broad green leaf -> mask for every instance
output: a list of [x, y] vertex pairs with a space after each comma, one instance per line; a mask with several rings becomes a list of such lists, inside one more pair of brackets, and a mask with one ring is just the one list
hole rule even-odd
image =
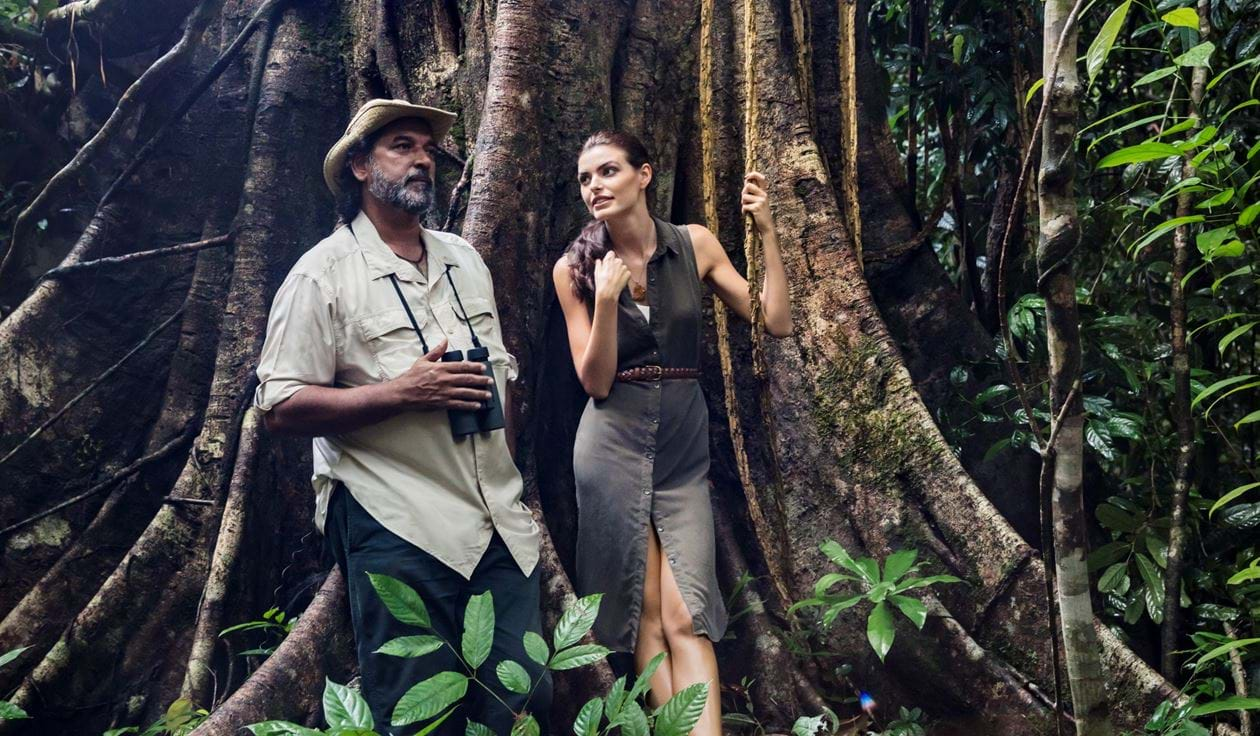
[[952, 49], [953, 61], [955, 65], [960, 65], [963, 58], [966, 46], [966, 38], [961, 34], [955, 34], [952, 40]]
[[510, 736], [540, 736], [540, 725], [532, 714], [526, 714], [515, 722], [510, 732]]
[[1162, 578], [1155, 563], [1143, 553], [1136, 553], [1135, 558], [1139, 572], [1145, 585], [1145, 597], [1148, 614], [1155, 623], [1162, 622], [1164, 599], [1164, 586]]
[[888, 582], [882, 582], [871, 588], [866, 595], [868, 599], [875, 603], [885, 600], [889, 593], [891, 593], [895, 584]]
[[1237, 572], [1227, 580], [1227, 585], [1234, 585], [1260, 578], [1260, 566], [1256, 566], [1260, 560], [1253, 561], [1252, 565]]
[[1238, 217], [1237, 222], [1238, 225], [1244, 227], [1250, 226], [1256, 219], [1257, 215], [1260, 215], [1260, 201], [1250, 205], [1243, 210]]
[[1240, 426], [1260, 421], [1260, 410], [1257, 410], [1250, 413], [1234, 424], [1235, 429], [1238, 429]]
[[1174, 74], [1178, 71], [1179, 67], [1174, 66], [1159, 69], [1146, 74], [1134, 82], [1134, 87], [1143, 86], [1154, 82]]
[[1089, 83], [1091, 85], [1104, 64], [1126, 19], [1132, 0], [1126, 0], [1114, 9], [1102, 26], [1098, 34], [1091, 43], [1086, 53], [1086, 66]]
[[532, 660], [540, 665], [545, 666], [550, 657], [550, 651], [546, 642], [540, 635], [531, 631], [527, 631], [523, 637], [523, 644], [527, 654]]
[[687, 736], [699, 719], [706, 704], [709, 684], [705, 682], [698, 682], [691, 685], [678, 692], [655, 712], [655, 726], [653, 732], [655, 736]]
[[431, 635], [400, 636], [383, 644], [375, 653], [393, 656], [412, 658], [424, 656], [442, 647], [443, 643], [440, 638]]
[[1227, 188], [1208, 199], [1195, 205], [1195, 209], [1208, 209], [1228, 203], [1233, 197], [1235, 193], [1235, 188]]
[[907, 550], [900, 550], [885, 557], [882, 581], [887, 582], [895, 582], [908, 572], [913, 566], [918, 554], [916, 548]]
[[1146, 546], [1151, 557], [1160, 568], [1166, 568], [1168, 551], [1167, 544], [1161, 539], [1149, 530], [1144, 536], [1146, 541]]
[[878, 582], [878, 574], [872, 576], [869, 570], [861, 567], [837, 541], [827, 540], [820, 545], [820, 550], [835, 564], [860, 576], [867, 582], [873, 585]]
[[815, 736], [828, 733], [827, 724], [825, 716], [821, 714], [813, 717], [800, 716], [794, 723], [791, 732], [793, 736]]
[[466, 606], [461, 649], [465, 660], [471, 669], [476, 670], [486, 661], [492, 648], [495, 626], [495, 615], [492, 593], [488, 591], [471, 597]]
[[1110, 503], [1098, 504], [1095, 510], [1095, 516], [1104, 528], [1114, 531], [1125, 532], [1132, 532], [1136, 530], [1140, 523], [1132, 514]]
[[1196, 667], [1200, 667], [1205, 663], [1240, 648], [1247, 647], [1260, 642], [1260, 638], [1246, 638], [1248, 639], [1233, 640], [1225, 644], [1223, 644], [1207, 652], [1196, 661]]
[[1104, 593], [1113, 592], [1121, 586], [1122, 582], [1127, 576], [1128, 563], [1122, 562], [1118, 562], [1108, 567], [1099, 580], [1098, 587], [1099, 592]]
[[0, 656], [0, 667], [1, 667], [13, 661], [23, 653], [31, 647], [27, 646], [23, 646], [11, 650]]
[[1024, 105], [1027, 106], [1038, 91], [1043, 87], [1045, 82], [1044, 78], [1039, 79], [1031, 85], [1025, 96]]
[[822, 619], [822, 624], [825, 628], [831, 626], [840, 613], [854, 606], [865, 598], [863, 595], [859, 594], [846, 598], [842, 599], [829, 607]]
[[1235, 696], [1231, 696], [1222, 699], [1216, 700], [1196, 706], [1190, 710], [1190, 715], [1196, 717], [1228, 711], [1239, 711], [1260, 709], [1260, 698]]
[[587, 644], [575, 646], [556, 652], [548, 663], [548, 668], [554, 670], [568, 670], [588, 665], [603, 659], [610, 653], [609, 649], [597, 644]]
[[1092, 573], [1128, 557], [1130, 546], [1124, 542], [1114, 541], [1103, 545], [1092, 551], [1087, 558], [1087, 570]]
[[402, 726], [431, 718], [461, 700], [466, 695], [469, 680], [466, 676], [456, 672], [447, 671], [439, 673], [413, 686], [400, 698], [393, 711], [391, 719], [391, 726]]
[[1196, 246], [1200, 253], [1209, 257], [1228, 239], [1234, 236], [1235, 232], [1235, 226], [1231, 225], [1215, 228], [1199, 233], [1196, 237]]
[[565, 610], [555, 628], [553, 635], [553, 641], [554, 649], [558, 651], [579, 641], [592, 627], [597, 617], [602, 594], [593, 594], [579, 599]]
[[496, 674], [501, 684], [509, 691], [520, 694], [528, 693], [531, 686], [531, 678], [523, 666], [512, 660], [503, 660], [496, 665]]
[[852, 581], [857, 582], [857, 578], [841, 573], [829, 573], [822, 576], [815, 585], [814, 590], [815, 596], [823, 596], [833, 586], [838, 582], [847, 581]]
[[882, 602], [875, 605], [868, 617], [867, 624], [867, 637], [870, 645], [882, 662], [890, 649], [895, 637], [894, 624], [886, 603]]
[[1221, 122], [1223, 123], [1229, 119], [1236, 111], [1252, 107], [1260, 104], [1260, 100], [1252, 98], [1234, 106], [1221, 116]]
[[921, 578], [910, 578], [897, 585], [893, 592], [900, 593], [910, 590], [926, 587], [940, 583], [954, 583], [963, 582], [963, 580], [952, 575], [934, 575]]
[[642, 694], [648, 691], [651, 685], [651, 679], [667, 656], [665, 652], [662, 652], [653, 657], [637, 678], [627, 697], [632, 700], [636, 699]]
[[1161, 160], [1171, 156], [1180, 156], [1183, 152], [1171, 144], [1155, 142], [1147, 142], [1123, 148], [1104, 156], [1098, 163], [1097, 168], [1102, 169], [1155, 160]]
[[602, 715], [603, 707], [603, 700], [597, 697], [589, 700], [581, 709], [574, 723], [573, 729], [575, 736], [597, 736]]
[[899, 595], [893, 595], [890, 599], [898, 608], [918, 629], [922, 629], [926, 621], [927, 615], [927, 610], [925, 605], [919, 600], [912, 597]]
[[323, 736], [321, 731], [305, 727], [298, 724], [282, 721], [274, 720], [251, 724], [245, 727], [255, 736]]
[[371, 730], [375, 725], [369, 706], [361, 694], [357, 691], [326, 678], [326, 684], [323, 696], [324, 717], [330, 728], [355, 728]]
[[1222, 81], [1225, 76], [1238, 69], [1247, 66], [1260, 62], [1260, 57], [1253, 57], [1237, 63], [1229, 67], [1213, 78], [1205, 87], [1205, 91], [1210, 91]]
[[1174, 58], [1174, 63], [1179, 66], [1200, 67], [1205, 67], [1210, 66], [1209, 60], [1216, 47], [1212, 42], [1204, 42], [1190, 49], [1184, 53]]
[[[1252, 273], [1253, 269], [1252, 265], [1246, 265], [1238, 268], [1217, 278], [1213, 283], [1211, 288], [1214, 294], [1224, 282], [1236, 277], [1248, 275]], [[1208, 264], [1201, 264], [1197, 268], [1203, 267]]]
[[1225, 351], [1233, 341], [1250, 331], [1258, 322], [1252, 321], [1237, 327], [1225, 335], [1218, 343], [1218, 352], [1223, 355]]
[[[1199, 122], [1193, 118], [1186, 118], [1171, 126], [1162, 129], [1155, 138], [1160, 139], [1166, 138], [1194, 128]], [[1180, 146], [1178, 150], [1183, 150]]]
[[627, 696], [626, 687], [626, 679], [624, 676], [618, 678], [614, 683], [605, 699], [605, 715], [610, 721], [618, 716], [623, 705], [630, 700]]
[[1193, 8], [1179, 8], [1164, 14], [1161, 18], [1165, 22], [1171, 25], [1190, 28], [1198, 31], [1199, 20], [1197, 11]]
[[11, 720], [21, 720], [31, 718], [20, 706], [5, 700], [0, 700], [0, 721]]
[[648, 736], [649, 728], [646, 714], [636, 701], [627, 701], [615, 719], [611, 719], [609, 725], [620, 727], [620, 736]]
[[495, 736], [494, 731], [486, 725], [467, 719], [464, 736]]
[[415, 590], [400, 580], [386, 575], [370, 573], [367, 574], [374, 589], [391, 614], [400, 622], [424, 628], [431, 628], [430, 619], [425, 605]]
[[1135, 255], [1145, 247], [1158, 238], [1180, 226], [1201, 222], [1205, 220], [1204, 215], [1191, 215], [1187, 216], [1175, 217], [1158, 225], [1129, 247], [1130, 254]]

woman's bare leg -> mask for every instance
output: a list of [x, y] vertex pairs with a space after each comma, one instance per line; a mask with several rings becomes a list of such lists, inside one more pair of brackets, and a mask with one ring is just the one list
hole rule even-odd
[[[663, 625], [661, 607], [661, 560], [660, 545], [654, 528], [649, 526], [648, 533], [646, 566], [642, 607], [634, 656], [636, 672], [642, 672], [650, 661], [660, 653], [668, 651]], [[669, 657], [656, 671], [652, 679], [649, 694], [649, 703], [653, 708], [663, 705], [673, 694]]]
[[661, 609], [667, 646], [670, 653], [671, 683], [675, 693], [697, 682], [707, 682], [709, 686], [705, 709], [692, 732], [696, 736], [721, 736], [720, 684], [717, 664], [712, 642], [706, 636], [694, 634], [691, 613], [682, 598], [676, 581], [665, 556], [660, 554], [660, 581]]

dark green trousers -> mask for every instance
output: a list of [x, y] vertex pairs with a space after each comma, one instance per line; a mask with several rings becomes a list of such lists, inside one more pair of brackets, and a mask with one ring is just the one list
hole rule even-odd
[[[402, 736], [414, 734], [428, 723], [390, 727], [391, 715], [398, 700], [414, 685], [441, 671], [467, 672], [454, 654], [446, 647], [419, 658], [402, 658], [374, 653], [382, 644], [397, 637], [426, 633], [416, 627], [397, 622], [381, 602], [367, 576], [368, 572], [388, 575], [404, 581], [419, 593], [428, 610], [435, 633], [459, 649], [465, 607], [471, 595], [492, 592], [497, 624], [492, 652], [476, 675], [516, 712], [526, 708], [540, 722], [542, 734], [547, 734], [551, 691], [551, 676], [527, 656], [521, 639], [526, 630], [541, 634], [539, 569], [525, 577], [503, 542], [496, 533], [469, 581], [441, 562], [383, 527], [340, 485], [332, 495], [325, 527], [326, 544], [346, 577], [363, 693], [373, 714], [378, 733]], [[477, 721], [506, 736], [513, 723], [512, 710], [471, 681], [464, 702], [432, 735], [463, 736], [467, 720]], [[527, 668], [532, 680], [543, 677], [526, 706], [525, 697], [503, 689], [494, 671], [498, 661], [512, 659]]]

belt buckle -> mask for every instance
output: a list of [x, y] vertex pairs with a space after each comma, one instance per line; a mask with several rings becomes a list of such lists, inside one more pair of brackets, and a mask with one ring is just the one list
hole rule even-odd
[[654, 381], [659, 381], [663, 380], [663, 367], [660, 365], [643, 366], [647, 371], [647, 380]]

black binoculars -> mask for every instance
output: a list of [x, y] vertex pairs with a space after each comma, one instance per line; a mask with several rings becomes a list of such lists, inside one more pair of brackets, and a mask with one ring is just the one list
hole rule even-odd
[[[488, 386], [492, 397], [483, 403], [479, 410], [448, 409], [448, 415], [453, 436], [458, 437], [500, 429], [506, 426], [496, 380]], [[478, 345], [465, 351], [455, 350], [447, 350], [440, 359], [444, 362], [454, 362], [466, 360], [482, 364], [484, 373], [494, 379], [494, 374], [489, 359], [489, 349], [483, 346]]]

